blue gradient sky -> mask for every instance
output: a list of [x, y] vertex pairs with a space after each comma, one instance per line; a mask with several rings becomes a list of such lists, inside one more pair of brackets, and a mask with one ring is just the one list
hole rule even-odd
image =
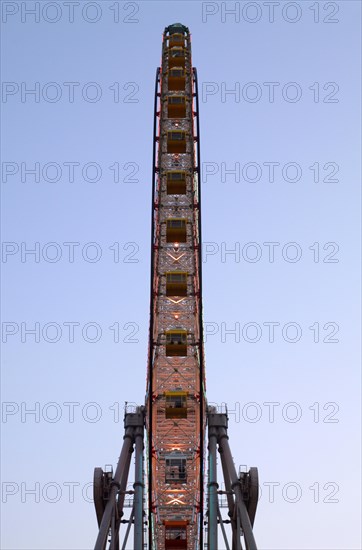
[[[155, 71], [160, 62], [163, 27], [180, 20], [192, 31], [193, 63], [198, 69], [200, 85], [201, 152], [203, 163], [203, 205], [204, 275], [204, 309], [208, 400], [236, 411], [230, 414], [230, 438], [236, 465], [258, 466], [262, 492], [255, 525], [255, 537], [261, 550], [356, 550], [361, 548], [359, 495], [360, 451], [360, 298], [359, 275], [360, 243], [360, 2], [300, 2], [287, 10], [285, 1], [275, 8], [275, 22], [269, 22], [266, 3], [257, 3], [262, 18], [251, 24], [255, 7], [237, 17], [222, 13], [234, 3], [170, 2], [119, 3], [120, 22], [114, 22], [114, 2], [99, 2], [82, 13], [87, 2], [80, 2], [71, 24], [63, 1], [39, 14], [39, 22], [21, 12], [21, 2], [2, 2], [2, 81], [32, 87], [37, 81], [45, 97], [3, 95], [2, 199], [2, 238], [10, 254], [3, 254], [2, 343], [2, 549], [7, 550], [89, 550], [96, 538], [96, 520], [89, 487], [94, 467], [116, 462], [123, 434], [122, 409], [125, 401], [144, 403], [148, 327], [153, 101]], [[269, 182], [265, 165], [259, 182], [243, 176], [242, 166], [277, 161], [275, 181]], [[21, 162], [30, 167], [38, 162], [42, 170], [49, 161], [61, 166], [61, 178], [54, 183], [54, 165], [37, 183], [30, 174], [21, 176]], [[220, 92], [255, 82], [263, 92], [259, 101], [253, 102]], [[103, 95], [98, 102], [85, 101], [80, 91], [88, 82], [96, 82]], [[280, 89], [294, 81], [303, 94], [299, 102], [285, 101]], [[303, 173], [297, 182], [282, 176], [281, 166], [295, 162]], [[302, 255], [298, 262], [287, 261], [282, 247], [294, 241]], [[21, 241], [29, 248], [40, 242], [40, 262], [28, 255], [21, 261]], [[103, 171], [99, 181], [91, 182], [92, 169], [82, 176], [81, 167], [95, 162]], [[248, 261], [247, 253], [250, 242], [257, 243], [262, 256], [258, 262]], [[222, 165], [229, 169], [240, 162], [240, 181], [232, 175], [222, 178]], [[21, 330], [21, 322], [29, 328], [40, 323], [40, 341]], [[282, 336], [282, 327], [294, 322], [302, 336], [293, 344], [293, 327]], [[73, 103], [69, 102], [65, 82], [78, 82]], [[43, 86], [54, 81], [63, 94], [57, 102], [48, 101], [56, 89]], [[275, 101], [270, 103], [265, 82], [277, 82]], [[276, 242], [275, 262], [269, 262], [266, 242]], [[276, 322], [275, 342], [269, 342], [267, 322]], [[98, 262], [89, 261], [96, 248], [84, 246], [93, 241], [102, 255]], [[72, 263], [65, 242], [79, 243]], [[65, 163], [80, 163], [71, 182]], [[320, 182], [314, 182], [311, 166], [320, 163]], [[110, 165], [120, 164], [120, 183], [116, 183]], [[224, 256], [225, 249], [239, 247], [245, 254]], [[337, 164], [336, 182], [322, 181]], [[66, 323], [78, 323], [71, 343]], [[39, 403], [39, 419], [24, 412]], [[115, 103], [112, 85], [119, 82], [120, 101]], [[248, 322], [262, 332], [254, 344], [253, 326], [246, 332]], [[276, 402], [274, 423], [269, 416], [269, 402]], [[97, 343], [93, 326], [83, 327], [95, 322], [102, 332]], [[114, 243], [119, 243], [120, 261], [114, 259]], [[75, 403], [73, 423], [66, 403]], [[273, 500], [268, 489], [273, 481], [277, 484]], [[119, 343], [114, 340], [115, 323], [119, 323]], [[324, 342], [336, 327], [335, 342]], [[62, 255], [57, 262], [49, 261], [56, 250]], [[234, 325], [238, 335], [224, 335]], [[316, 327], [320, 326], [319, 342], [314, 342]], [[298, 422], [291, 421], [295, 413], [302, 415]], [[68, 496], [73, 481], [74, 499]], [[36, 496], [25, 492], [36, 487]], [[47, 22], [59, 14], [59, 22]]]

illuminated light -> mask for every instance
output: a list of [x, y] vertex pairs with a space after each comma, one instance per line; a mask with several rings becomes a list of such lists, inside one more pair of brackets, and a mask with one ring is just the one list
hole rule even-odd
[[176, 498], [172, 498], [167, 504], [169, 505], [174, 504], [179, 504], [183, 505], [185, 504], [184, 501], [180, 500], [181, 499], [174, 497]]
[[[182, 326], [191, 344], [192, 334], [197, 333], [202, 295], [198, 292], [200, 268], [194, 246], [199, 244], [193, 201], [195, 156], [199, 145], [196, 141], [197, 131], [195, 127], [197, 94], [191, 63], [189, 34], [185, 31], [180, 43], [174, 42], [183, 46], [185, 63], [177, 58], [177, 65], [170, 67], [168, 41], [173, 44], [172, 34], [165, 33], [160, 80], [157, 86], [157, 108], [155, 123], [158, 130], [158, 149], [160, 153], [155, 160], [155, 168], [158, 179], [158, 200], [154, 206], [154, 228], [155, 238], [153, 274], [153, 324], [151, 328], [156, 339], [155, 345], [160, 345], [152, 358], [154, 369], [146, 403], [155, 407], [155, 413], [152, 417], [153, 437], [148, 443], [152, 461], [148, 479], [153, 481], [152, 508], [154, 531], [149, 546], [164, 549], [202, 546], [198, 539], [201, 516], [200, 490], [204, 479], [201, 454], [199, 448], [201, 439], [204, 435], [204, 404], [200, 395], [201, 368], [200, 359], [193, 347], [188, 348], [188, 357], [164, 354], [165, 334], [174, 327]], [[190, 401], [189, 411], [184, 407], [173, 406], [173, 413], [166, 413], [172, 400], [166, 401], [166, 396], [181, 387], [191, 398], [197, 394], [197, 399]], [[169, 461], [166, 468], [166, 458], [170, 452], [182, 453], [181, 465]], [[167, 108], [177, 96], [182, 97], [183, 111], [177, 107]], [[179, 409], [193, 412], [183, 421]], [[171, 84], [172, 70], [177, 75], [176, 84]], [[184, 455], [189, 459], [184, 471], [182, 462]], [[176, 138], [181, 134], [182, 139], [171, 140], [173, 132]]]
[[186, 252], [182, 253], [180, 256], [176, 257], [174, 256], [170, 253], [168, 253], [168, 256], [172, 258], [175, 262], [180, 260], [186, 253]]

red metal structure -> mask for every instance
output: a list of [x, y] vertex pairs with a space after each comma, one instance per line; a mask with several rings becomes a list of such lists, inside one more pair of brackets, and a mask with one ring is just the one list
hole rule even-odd
[[[109, 538], [110, 550], [120, 550], [119, 532], [122, 522], [128, 524], [122, 549], [126, 548], [130, 527], [134, 524], [133, 550], [205, 550], [217, 550], [218, 523], [223, 533], [225, 548], [230, 548], [219, 509], [216, 464], [217, 445], [220, 453], [225, 482], [232, 536], [232, 550], [241, 550], [241, 539], [244, 535], [247, 550], [256, 550], [252, 529], [257, 501], [257, 473], [255, 468], [247, 474], [236, 474], [228, 442], [227, 429], [227, 416], [206, 405], [202, 310], [200, 134], [197, 73], [192, 66], [190, 33], [187, 27], [177, 23], [166, 28], [163, 35], [161, 67], [157, 69], [155, 86], [153, 156], [150, 319], [147, 381], [145, 405], [125, 414], [125, 430], [124, 443], [115, 474], [95, 468], [94, 497], [99, 529], [95, 550], [105, 550]], [[135, 478], [132, 509], [129, 519], [123, 520], [123, 512], [132, 453], [135, 448]], [[209, 426], [208, 457], [208, 474], [205, 467], [206, 422]], [[147, 436], [145, 465], [143, 458], [145, 428]], [[203, 538], [207, 524], [207, 543]], [[203, 493], [207, 484], [207, 500]]]
[[165, 29], [162, 48], [162, 67], [157, 70], [155, 98], [153, 210], [152, 219], [151, 314], [146, 413], [149, 459], [149, 518], [153, 527], [150, 531], [154, 539], [149, 542], [159, 549], [184, 548], [194, 550], [196, 541], [202, 537], [203, 503], [203, 473], [205, 426], [205, 393], [204, 360], [202, 329], [200, 175], [197, 75], [192, 66], [190, 33], [185, 26], [177, 24]]

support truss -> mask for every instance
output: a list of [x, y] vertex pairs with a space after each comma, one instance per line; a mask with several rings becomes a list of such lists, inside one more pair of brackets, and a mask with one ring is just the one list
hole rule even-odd
[[209, 468], [208, 485], [208, 550], [218, 550], [218, 525], [219, 523], [223, 534], [225, 547], [229, 548], [218, 502], [218, 490], [216, 462], [217, 458], [216, 451], [220, 454], [227, 499], [230, 519], [232, 530], [232, 550], [242, 550], [242, 538], [244, 538], [246, 550], [257, 550], [256, 544], [253, 532], [253, 527], [258, 499], [258, 475], [257, 468], [251, 468], [248, 473], [237, 474], [230, 449], [227, 429], [228, 425], [228, 419], [227, 414], [217, 413], [215, 407], [209, 407], [208, 412]]
[[134, 501], [130, 518], [126, 522], [128, 526], [122, 550], [126, 547], [131, 525], [134, 522], [134, 549], [144, 550], [144, 497], [143, 466], [144, 426], [145, 420], [144, 407], [138, 407], [134, 413], [126, 413], [124, 421], [125, 432], [122, 449], [114, 476], [112, 472], [105, 472], [100, 468], [95, 468], [94, 475], [94, 501], [99, 529], [98, 535], [95, 546], [95, 550], [105, 550], [109, 541], [109, 550], [120, 550], [119, 533], [123, 515], [124, 504], [132, 454], [135, 448], [135, 464]]

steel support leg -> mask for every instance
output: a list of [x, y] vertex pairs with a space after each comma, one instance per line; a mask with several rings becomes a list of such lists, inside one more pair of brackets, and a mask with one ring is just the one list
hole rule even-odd
[[[136, 512], [141, 519], [140, 523], [143, 537], [143, 489], [137, 484], [139, 480], [142, 485], [143, 462], [142, 458], [143, 446], [144, 407], [138, 407], [136, 413], [127, 413], [125, 416], [125, 432], [123, 444], [116, 470], [111, 484], [107, 502], [100, 525], [99, 531], [95, 545], [95, 550], [105, 550], [109, 531], [111, 528], [111, 548], [119, 549], [118, 538], [120, 519], [123, 513], [123, 508], [131, 458], [135, 441], [137, 438], [137, 454], [138, 458], [136, 474], [136, 484], [138, 501], [140, 505]], [[143, 550], [143, 543], [136, 546], [137, 550]], [[119, 492], [119, 496], [118, 503], [116, 497]], [[142, 507], [141, 511], [138, 509]]]
[[231, 486], [235, 493], [236, 505], [238, 509], [242, 529], [244, 534], [245, 544], [247, 550], [257, 550], [257, 548], [249, 516], [242, 494], [240, 484], [232, 457], [228, 439], [227, 431], [225, 427], [219, 427], [219, 445], [223, 451], [226, 465], [231, 481]]
[[143, 513], [143, 487], [144, 489], [143, 480], [143, 426], [136, 428], [135, 441], [135, 472], [134, 495], [134, 548], [142, 550], [144, 548]]
[[223, 524], [222, 516], [220, 510], [219, 505], [217, 511], [218, 517], [220, 524], [221, 530], [223, 535], [225, 547], [225, 550], [230, 550], [230, 547], [227, 538], [225, 528]]
[[[218, 413], [214, 407], [210, 407], [208, 412], [209, 438], [209, 460], [211, 454], [215, 452], [214, 443], [214, 438], [216, 434], [221, 459], [224, 478], [228, 499], [229, 514], [231, 517], [233, 537], [233, 550], [241, 550], [241, 530], [244, 536], [246, 550], [257, 550], [256, 543], [254, 537], [252, 525], [246, 503], [250, 504], [250, 499], [245, 501], [241, 486], [241, 482], [237, 474], [233, 460], [229, 444], [229, 438], [227, 432], [227, 415]], [[213, 531], [213, 516], [209, 516], [209, 548], [212, 550], [217, 547], [211, 547], [210, 543], [214, 534], [210, 535]], [[212, 499], [213, 495], [209, 489], [209, 509], [211, 513], [214, 502]], [[215, 473], [211, 468], [211, 476]], [[256, 513], [254, 509], [253, 519]]]
[[218, 496], [217, 492], [218, 488], [217, 477], [216, 458], [217, 436], [217, 431], [215, 427], [210, 427], [208, 432], [209, 442], [208, 448], [209, 450], [209, 463], [208, 502], [208, 550], [218, 550], [218, 526], [217, 522], [218, 510]]
[[229, 514], [229, 517], [232, 518], [234, 514], [234, 508], [235, 506], [231, 488], [231, 484], [230, 479], [228, 475], [228, 471], [226, 467], [225, 460], [224, 462], [222, 452], [219, 448], [219, 452], [221, 456], [221, 461], [222, 467], [225, 486], [225, 490], [227, 494], [226, 496], [227, 498]]
[[225, 487], [227, 494], [228, 506], [229, 512], [229, 516], [231, 521], [232, 533], [232, 550], [242, 550], [240, 539], [241, 535], [240, 526], [240, 522], [237, 521], [237, 516], [235, 508], [234, 496], [232, 490], [230, 477], [228, 469], [222, 448], [219, 448], [224, 479]]
[[128, 541], [128, 539], [132, 524], [134, 520], [134, 504], [130, 515], [130, 516], [126, 532], [125, 534], [123, 543], [122, 548], [121, 550], [126, 550], [126, 546]]
[[124, 436], [124, 440], [119, 460], [117, 466], [110, 492], [108, 501], [105, 508], [98, 535], [95, 546], [95, 550], [105, 550], [109, 529], [111, 525], [113, 510], [115, 506], [117, 493], [120, 489], [120, 483], [122, 479], [125, 466], [128, 460], [128, 456], [131, 451], [133, 444], [133, 427], [128, 427]]
[[133, 450], [133, 446], [132, 446], [128, 455], [127, 458], [124, 469], [120, 485], [120, 492], [118, 496], [118, 501], [117, 505], [118, 513], [118, 517], [120, 520], [123, 515], [123, 509], [126, 495], [125, 493], [127, 486], [128, 479]]

